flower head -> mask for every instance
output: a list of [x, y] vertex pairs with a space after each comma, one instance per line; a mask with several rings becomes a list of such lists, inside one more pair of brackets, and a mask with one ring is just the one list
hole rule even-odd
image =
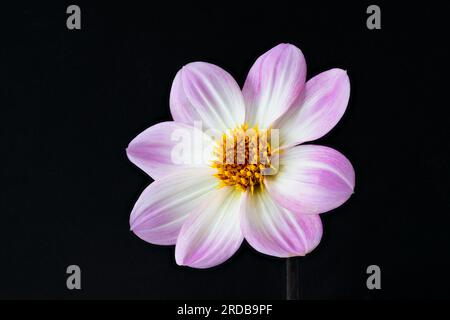
[[222, 263], [235, 253], [244, 239], [254, 248], [262, 253], [278, 257], [302, 256], [310, 252], [319, 244], [322, 234], [322, 226], [319, 214], [332, 210], [345, 202], [353, 192], [355, 176], [351, 163], [339, 152], [328, 147], [300, 144], [320, 138], [331, 130], [344, 114], [349, 99], [350, 87], [347, 73], [340, 69], [331, 69], [316, 76], [305, 83], [306, 65], [302, 52], [294, 45], [280, 44], [258, 58], [249, 73], [242, 90], [229, 74], [217, 66], [202, 62], [194, 62], [183, 67], [175, 76], [170, 96], [170, 108], [174, 121], [159, 123], [142, 132], [132, 141], [127, 149], [128, 158], [155, 180], [141, 195], [133, 208], [130, 219], [131, 228], [136, 235], [150, 243], [164, 245], [176, 245], [175, 256], [178, 264], [199, 268], [208, 268]]

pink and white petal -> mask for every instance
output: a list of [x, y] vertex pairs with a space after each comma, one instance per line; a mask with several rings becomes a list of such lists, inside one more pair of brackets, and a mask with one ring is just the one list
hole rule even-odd
[[231, 187], [223, 187], [214, 192], [204, 201], [203, 205], [193, 211], [183, 226], [180, 233], [177, 241], [175, 254], [177, 264], [189, 266], [195, 268], [208, 268], [220, 264], [230, 258], [239, 248], [243, 240], [242, 234], [239, 221], [239, 214], [242, 198], [242, 194]]
[[134, 138], [130, 143], [126, 151], [128, 159], [154, 179], [159, 179], [169, 174], [191, 167], [200, 167], [205, 166], [209, 163], [205, 157], [208, 149], [212, 151], [213, 141], [205, 134], [200, 130], [182, 123], [170, 122], [161, 122], [147, 129]]
[[201, 121], [204, 130], [218, 130], [222, 132], [228, 129], [233, 128], [243, 123], [245, 119], [245, 108], [242, 93], [238, 85], [231, 75], [219, 67], [215, 65], [203, 62], [194, 62], [183, 67], [177, 74], [173, 82], [170, 97], [170, 107], [172, 115], [175, 121], [193, 125], [194, 122]]
[[182, 225], [186, 221], [188, 214], [203, 202], [213, 191], [217, 189], [217, 178], [214, 177], [215, 170], [208, 168], [191, 168], [167, 176], [150, 184], [143, 192], [137, 201], [132, 211], [130, 218], [130, 226], [132, 231], [139, 237], [145, 241], [153, 244], [164, 245], [171, 245], [175, 244]]
[[304, 214], [318, 214], [329, 211], [338, 207], [348, 200], [353, 193], [355, 182], [355, 175], [354, 170], [349, 160], [343, 155], [334, 149], [322, 146], [308, 145], [301, 145], [285, 150], [280, 157], [279, 170], [277, 174], [273, 176], [267, 176], [265, 180], [266, 187], [270, 193], [277, 201], [282, 206], [293, 212], [298, 212]]
[[350, 82], [346, 71], [339, 69], [332, 69], [319, 74], [308, 81], [302, 94], [289, 110], [274, 124], [274, 128], [278, 128], [281, 130], [280, 139], [280, 145], [291, 146], [318, 139], [326, 134], [339, 122], [346, 110], [350, 94]]
[[250, 70], [244, 85], [243, 91], [246, 107], [246, 120], [251, 126], [257, 125], [262, 129], [266, 129], [278, 118], [286, 112], [299, 95], [304, 86], [306, 75], [306, 63], [303, 55], [300, 49], [293, 45], [289, 44], [280, 44], [267, 52], [258, 58]]
[[320, 242], [322, 235], [322, 224], [319, 215], [302, 215], [288, 210], [282, 207], [272, 198], [268, 192], [264, 190], [260, 190], [252, 195], [247, 194], [241, 214], [241, 228], [245, 238], [250, 245], [258, 251], [271, 256], [280, 257], [303, 256], [312, 251]]

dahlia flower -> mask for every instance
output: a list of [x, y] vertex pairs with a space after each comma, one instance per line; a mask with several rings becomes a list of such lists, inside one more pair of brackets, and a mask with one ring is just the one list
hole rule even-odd
[[216, 65], [203, 62], [188, 63], [175, 75], [170, 95], [170, 109], [174, 121], [163, 122], [150, 127], [133, 139], [126, 150], [129, 159], [155, 180], [142, 193], [132, 210], [130, 221], [131, 230], [144, 241], [159, 245], [175, 245], [175, 256], [177, 264], [198, 268], [206, 268], [218, 265], [229, 258], [238, 250], [244, 239], [258, 252], [277, 257], [302, 256], [312, 251], [320, 242], [322, 235], [322, 225], [319, 214], [332, 210], [343, 204], [353, 193], [355, 181], [354, 169], [347, 158], [332, 148], [304, 143], [321, 138], [333, 128], [344, 114], [349, 99], [350, 85], [346, 70], [332, 69], [319, 74], [305, 83], [306, 65], [302, 52], [292, 44], [280, 44], [259, 57], [251, 68], [242, 90], [231, 75]]

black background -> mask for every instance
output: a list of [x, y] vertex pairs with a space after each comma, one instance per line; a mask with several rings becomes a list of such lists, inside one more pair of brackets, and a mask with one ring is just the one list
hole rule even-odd
[[[251, 65], [258, 56], [279, 43], [288, 42], [301, 48], [308, 63], [308, 78], [333, 67], [347, 69], [351, 82], [351, 98], [345, 116], [332, 132], [315, 143], [335, 147], [350, 159], [356, 170], [356, 192], [345, 205], [323, 216], [324, 234], [320, 247], [301, 260], [301, 294], [304, 299], [346, 299], [435, 298], [450, 297], [449, 172], [449, 139], [448, 100], [439, 99], [449, 91], [445, 62], [448, 58], [446, 22], [449, 6], [440, 4], [381, 4], [382, 30], [367, 30], [366, 25], [368, 3], [337, 5], [275, 2], [265, 5], [260, 2], [246, 8], [230, 4], [172, 4], [167, 8], [161, 8], [152, 2], [30, 2], [13, 5], [2, 5], [0, 73], [1, 167], [0, 248], [0, 298], [246, 298], [283, 299], [285, 295], [285, 261], [259, 254], [245, 243], [232, 259], [213, 269], [197, 270], [176, 266], [173, 247], [151, 246], [129, 232], [129, 214], [140, 193], [152, 180], [127, 160], [125, 150], [130, 140], [147, 127], [170, 118], [168, 98], [173, 77], [182, 65], [199, 60], [214, 63], [226, 69], [242, 84]], [[82, 291], [69, 291], [66, 287], [66, 266], [78, 264], [82, 270]], [[366, 267], [372, 264], [380, 265], [382, 274], [382, 290], [371, 291], [366, 288]], [[81, 6], [82, 30], [71, 31], [66, 28], [66, 8], [70, 3]]]

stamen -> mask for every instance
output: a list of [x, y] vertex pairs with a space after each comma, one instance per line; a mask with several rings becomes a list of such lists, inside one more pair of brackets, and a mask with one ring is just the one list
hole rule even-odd
[[245, 191], [249, 188], [252, 194], [256, 188], [263, 188], [264, 172], [265, 169], [271, 168], [271, 149], [268, 135], [268, 131], [260, 132], [257, 127], [249, 129], [247, 123], [234, 129], [227, 133], [224, 133], [221, 140], [217, 145], [214, 151], [214, 160], [212, 164], [212, 168], [217, 168], [217, 172], [215, 175], [221, 182], [220, 186], [234, 186], [237, 190]]

